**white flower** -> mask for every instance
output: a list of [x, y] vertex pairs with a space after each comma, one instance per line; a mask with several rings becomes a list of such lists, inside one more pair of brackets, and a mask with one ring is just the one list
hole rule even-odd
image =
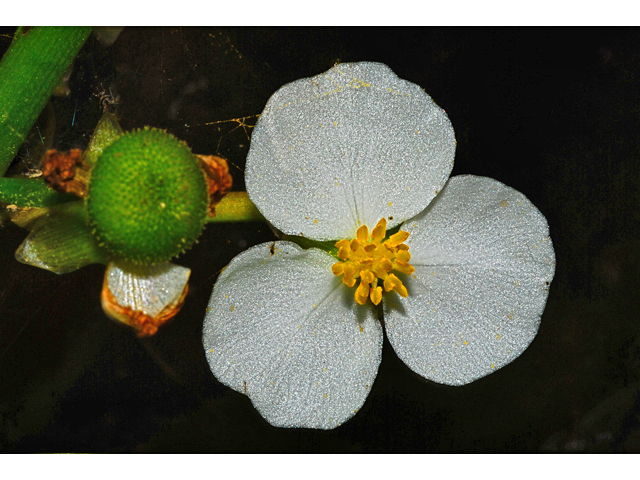
[[[384, 334], [374, 303], [382, 305], [385, 332], [398, 355], [413, 371], [428, 379], [450, 385], [463, 385], [489, 374], [517, 358], [535, 337], [554, 273], [555, 257], [545, 218], [523, 195], [493, 179], [471, 176], [450, 177], [455, 149], [454, 132], [446, 115], [419, 86], [398, 78], [387, 66], [374, 63], [338, 64], [326, 73], [286, 85], [271, 97], [254, 131], [246, 168], [247, 192], [260, 211], [280, 231], [314, 240], [338, 242], [339, 253], [336, 257], [319, 248], [303, 249], [293, 242], [280, 241], [258, 245], [236, 256], [221, 274], [213, 290], [203, 329], [203, 343], [212, 372], [222, 383], [248, 396], [267, 422], [282, 427], [334, 428], [352, 417], [364, 403], [377, 374]], [[384, 242], [385, 227], [401, 226], [401, 231]]]

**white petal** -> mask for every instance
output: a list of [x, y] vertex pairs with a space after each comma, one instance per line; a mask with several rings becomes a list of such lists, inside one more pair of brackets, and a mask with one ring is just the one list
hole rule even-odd
[[108, 266], [105, 275], [101, 297], [103, 309], [109, 317], [136, 328], [142, 336], [153, 335], [161, 325], [165, 323], [176, 315], [182, 307], [188, 288], [188, 281], [190, 274], [190, 269], [167, 262], [153, 265], [138, 266], [121, 262], [111, 261]]
[[272, 224], [285, 233], [304, 236], [318, 240], [353, 238], [359, 225], [364, 223], [372, 229], [381, 217], [387, 217], [389, 229], [422, 211], [445, 183], [452, 169], [455, 150], [454, 131], [447, 116], [420, 87], [397, 77], [385, 64], [364, 62], [352, 64], [338, 64], [325, 73], [285, 85], [270, 98], [253, 132], [245, 176], [249, 196], [261, 212]]
[[220, 276], [214, 288], [208, 307], [203, 330], [203, 342], [211, 371], [221, 382], [237, 391], [248, 395], [262, 416], [273, 425], [282, 427], [333, 428], [351, 418], [363, 404], [375, 379], [380, 361], [383, 335], [380, 323], [375, 319], [372, 309], [359, 307], [353, 299], [353, 295], [330, 270], [335, 259], [321, 250], [315, 249], [304, 250], [290, 242], [264, 243], [245, 251], [233, 259]]
[[491, 373], [514, 360], [526, 349], [536, 335], [555, 269], [555, 257], [545, 218], [523, 194], [490, 178], [470, 176], [457, 176], [451, 178], [442, 192], [426, 211], [403, 225], [402, 229], [410, 232], [408, 242], [416, 272], [405, 282], [410, 295], [404, 299], [387, 298], [385, 304], [385, 324], [389, 340], [399, 356], [412, 370], [433, 381], [453, 385], [465, 384]]

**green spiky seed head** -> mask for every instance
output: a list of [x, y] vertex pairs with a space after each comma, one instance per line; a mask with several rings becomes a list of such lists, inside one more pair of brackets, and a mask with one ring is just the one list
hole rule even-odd
[[124, 134], [106, 148], [92, 169], [86, 202], [92, 229], [100, 244], [116, 257], [140, 264], [149, 264], [167, 261], [191, 247], [203, 229], [208, 211], [208, 190], [204, 174], [199, 166], [197, 158], [186, 145], [168, 133], [156, 129], [146, 128]]

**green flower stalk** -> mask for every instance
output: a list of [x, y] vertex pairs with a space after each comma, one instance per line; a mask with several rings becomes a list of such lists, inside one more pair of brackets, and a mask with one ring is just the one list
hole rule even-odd
[[215, 216], [206, 218], [206, 222], [243, 222], [266, 221], [255, 205], [251, 201], [245, 191], [239, 192], [228, 192], [215, 207]]
[[91, 27], [35, 27], [26, 31], [21, 29], [0, 62], [0, 175], [4, 174], [18, 150], [46, 104], [59, 81], [64, 74], [91, 32]]
[[12, 178], [0, 177], [0, 201], [12, 204], [18, 204], [23, 207], [47, 207], [78, 199], [73, 195], [56, 192], [40, 179], [22, 178]]

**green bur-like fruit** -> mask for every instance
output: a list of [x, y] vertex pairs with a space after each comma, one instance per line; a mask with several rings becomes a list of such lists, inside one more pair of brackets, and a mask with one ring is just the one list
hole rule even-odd
[[92, 170], [86, 203], [93, 232], [102, 246], [108, 250], [116, 257], [140, 264], [149, 264], [167, 261], [191, 247], [203, 229], [208, 211], [208, 190], [204, 174], [199, 166], [197, 158], [186, 145], [168, 133], [154, 129], [146, 128], [124, 134], [105, 149]]

